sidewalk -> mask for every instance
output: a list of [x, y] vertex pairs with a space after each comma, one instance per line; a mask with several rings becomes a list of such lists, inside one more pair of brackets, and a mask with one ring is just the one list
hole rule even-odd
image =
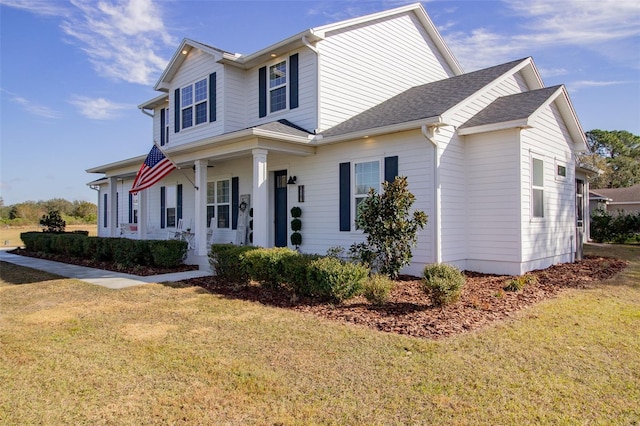
[[27, 267], [44, 271], [64, 277], [72, 278], [113, 289], [118, 289], [150, 283], [157, 283], [173, 281], [178, 281], [186, 279], [212, 275], [210, 272], [200, 270], [180, 272], [150, 276], [140, 276], [86, 267], [41, 259], [17, 255], [9, 253], [4, 248], [0, 250], [0, 261], [11, 263], [21, 266]]

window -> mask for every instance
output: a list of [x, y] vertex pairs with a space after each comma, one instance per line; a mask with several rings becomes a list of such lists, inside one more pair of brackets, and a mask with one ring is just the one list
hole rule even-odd
[[583, 180], [577, 179], [576, 182], [576, 225], [579, 229], [584, 227], [584, 189], [585, 185]]
[[231, 201], [230, 180], [226, 180], [212, 181], [207, 183], [207, 227], [211, 222], [212, 218], [216, 217], [217, 228], [230, 228], [230, 209]]
[[557, 165], [557, 175], [560, 177], [566, 177], [566, 166], [561, 165]]
[[170, 117], [169, 112], [169, 108], [165, 108], [167, 109], [164, 109], [165, 116], [164, 123], [164, 129], [161, 130], [163, 131], [165, 136], [164, 140], [164, 144], [168, 144], [169, 142], [169, 121]]
[[535, 218], [544, 218], [544, 164], [543, 160], [536, 158], [532, 158], [532, 216]]
[[138, 216], [139, 200], [138, 195], [139, 197], [139, 193], [136, 193], [131, 195], [131, 211], [132, 209], [131, 219], [130, 223], [138, 224]]
[[166, 186], [166, 207], [165, 211], [166, 219], [166, 226], [170, 228], [172, 227], [176, 227], [177, 207], [177, 197], [176, 186]]
[[355, 191], [354, 189], [355, 205], [355, 216], [357, 221], [358, 215], [358, 206], [367, 196], [370, 188], [373, 188], [379, 192], [381, 183], [380, 170], [380, 161], [373, 161], [371, 162], [355, 163], [354, 175]]
[[202, 79], [191, 85], [181, 88], [181, 113], [182, 127], [183, 129], [207, 122], [207, 116], [208, 86], [207, 79]]
[[269, 100], [270, 112], [274, 112], [288, 108], [287, 107], [287, 61], [283, 61], [269, 67]]

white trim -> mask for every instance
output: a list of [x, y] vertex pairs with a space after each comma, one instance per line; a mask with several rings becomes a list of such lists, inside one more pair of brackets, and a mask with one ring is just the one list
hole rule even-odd
[[374, 188], [379, 195], [382, 189], [382, 183], [384, 179], [384, 158], [379, 156], [372, 156], [350, 161], [351, 169], [350, 171], [352, 184], [350, 189], [351, 193], [350, 200], [350, 206], [351, 216], [353, 219], [351, 225], [351, 231], [355, 231], [362, 233], [355, 224], [357, 216], [356, 204], [356, 200], [360, 198], [366, 200], [368, 191], [364, 194], [356, 194], [356, 188], [357, 184], [356, 179], [356, 165], [360, 164], [373, 163], [377, 162], [378, 166], [378, 184], [377, 188]]
[[[530, 221], [543, 221], [545, 218], [546, 209], [545, 190], [545, 161], [543, 156], [538, 155], [533, 152], [530, 152], [530, 186], [529, 184], [530, 192]], [[542, 180], [543, 178], [542, 186], [536, 185], [534, 183], [534, 174], [535, 172], [534, 161], [538, 161], [542, 162]], [[542, 191], [542, 216], [535, 216], [534, 212], [535, 208], [535, 202], [534, 191]]]

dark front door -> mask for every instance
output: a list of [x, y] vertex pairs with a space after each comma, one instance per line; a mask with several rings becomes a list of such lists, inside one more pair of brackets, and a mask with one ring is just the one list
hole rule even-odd
[[274, 212], [275, 224], [274, 228], [275, 232], [275, 247], [287, 247], [287, 170], [274, 171], [274, 180], [275, 184], [274, 191], [274, 202], [275, 210]]

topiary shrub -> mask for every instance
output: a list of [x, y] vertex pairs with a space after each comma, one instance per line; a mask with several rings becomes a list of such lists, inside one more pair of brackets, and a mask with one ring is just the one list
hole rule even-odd
[[266, 287], [275, 289], [286, 283], [286, 275], [284, 272], [284, 265], [292, 259], [299, 255], [297, 252], [288, 248], [283, 247], [281, 248], [261, 248], [245, 253], [243, 257], [243, 262], [251, 278], [259, 282]]
[[465, 277], [456, 267], [445, 264], [434, 264], [426, 266], [423, 272], [422, 288], [430, 297], [434, 303], [439, 306], [447, 305], [456, 302], [460, 298], [462, 289], [465, 283]]
[[310, 295], [333, 300], [339, 302], [349, 299], [361, 293], [365, 281], [369, 274], [369, 269], [362, 265], [344, 262], [338, 259], [330, 257], [324, 257], [310, 263], [308, 268], [307, 277]]
[[231, 244], [212, 244], [209, 256], [209, 262], [213, 271], [215, 272], [216, 276], [223, 278], [235, 283], [244, 284], [248, 283], [250, 276], [247, 268], [243, 261], [244, 254], [258, 248], [251, 246], [238, 246]]
[[363, 291], [364, 297], [371, 303], [377, 305], [381, 305], [387, 302], [390, 296], [391, 292], [395, 285], [395, 282], [384, 275], [378, 274], [373, 274], [364, 282]]

